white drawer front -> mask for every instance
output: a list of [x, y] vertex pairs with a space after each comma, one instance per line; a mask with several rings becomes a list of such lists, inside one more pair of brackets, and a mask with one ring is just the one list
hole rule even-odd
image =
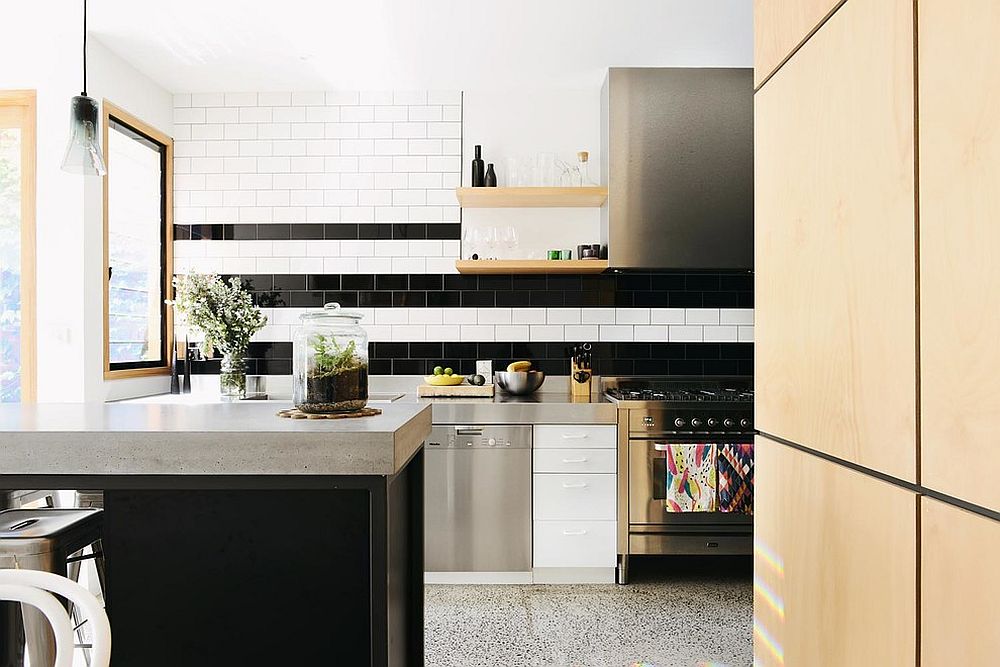
[[538, 520], [616, 520], [616, 474], [534, 474], [533, 479], [533, 519]]
[[614, 521], [535, 521], [533, 533], [533, 567], [614, 567], [617, 563], [616, 525]]
[[539, 473], [614, 473], [616, 469], [616, 459], [617, 449], [585, 449], [536, 449], [533, 453], [533, 471]]
[[617, 448], [616, 436], [617, 427], [613, 425], [535, 425], [533, 433], [533, 446], [538, 449], [553, 448]]

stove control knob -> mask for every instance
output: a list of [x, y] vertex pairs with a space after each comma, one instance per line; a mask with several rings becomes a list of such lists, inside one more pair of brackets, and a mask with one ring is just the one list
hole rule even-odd
[[684, 419], [683, 419], [679, 417], [674, 420], [674, 426], [679, 429], [684, 427], [686, 423]]
[[703, 420], [699, 418], [696, 417], [691, 419], [691, 426], [694, 428], [698, 428], [702, 426], [703, 424]]
[[711, 417], [707, 419], [707, 424], [709, 428], [715, 428], [719, 425], [719, 421], [715, 418]]
[[727, 429], [731, 429], [735, 427], [736, 423], [734, 419], [730, 418], [726, 418], [723, 422], [723, 426]]
[[744, 418], [740, 420], [740, 424], [741, 428], [746, 429], [748, 429], [751, 425], [751, 420], [748, 418]]
[[493, 447], [497, 445], [497, 442], [495, 438], [489, 438], [487, 442], [488, 446]]

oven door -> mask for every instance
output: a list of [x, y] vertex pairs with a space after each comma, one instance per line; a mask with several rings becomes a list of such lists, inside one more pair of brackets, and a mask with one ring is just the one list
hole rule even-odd
[[[751, 523], [750, 515], [721, 512], [667, 512], [667, 460], [669, 445], [704, 443], [706, 437], [669, 435], [662, 438], [630, 439], [628, 444], [629, 456], [629, 524], [633, 526], [640, 525], [654, 526], [683, 525], [690, 523]], [[741, 444], [746, 441], [738, 442], [728, 439], [728, 443]], [[720, 446], [727, 443], [713, 443]]]

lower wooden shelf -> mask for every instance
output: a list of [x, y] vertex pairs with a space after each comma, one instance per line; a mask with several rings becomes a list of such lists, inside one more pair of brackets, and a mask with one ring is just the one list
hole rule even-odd
[[588, 274], [601, 273], [608, 269], [608, 260], [593, 260], [456, 260], [456, 267], [459, 273], [466, 274]]

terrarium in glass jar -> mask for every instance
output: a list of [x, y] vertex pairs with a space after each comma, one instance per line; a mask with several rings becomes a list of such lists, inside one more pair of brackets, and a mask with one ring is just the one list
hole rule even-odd
[[346, 412], [360, 410], [366, 406], [368, 398], [368, 346], [367, 333], [360, 325], [361, 313], [341, 309], [339, 304], [329, 303], [320, 311], [306, 313], [301, 316], [302, 325], [293, 342], [293, 401], [298, 410], [309, 413]]

